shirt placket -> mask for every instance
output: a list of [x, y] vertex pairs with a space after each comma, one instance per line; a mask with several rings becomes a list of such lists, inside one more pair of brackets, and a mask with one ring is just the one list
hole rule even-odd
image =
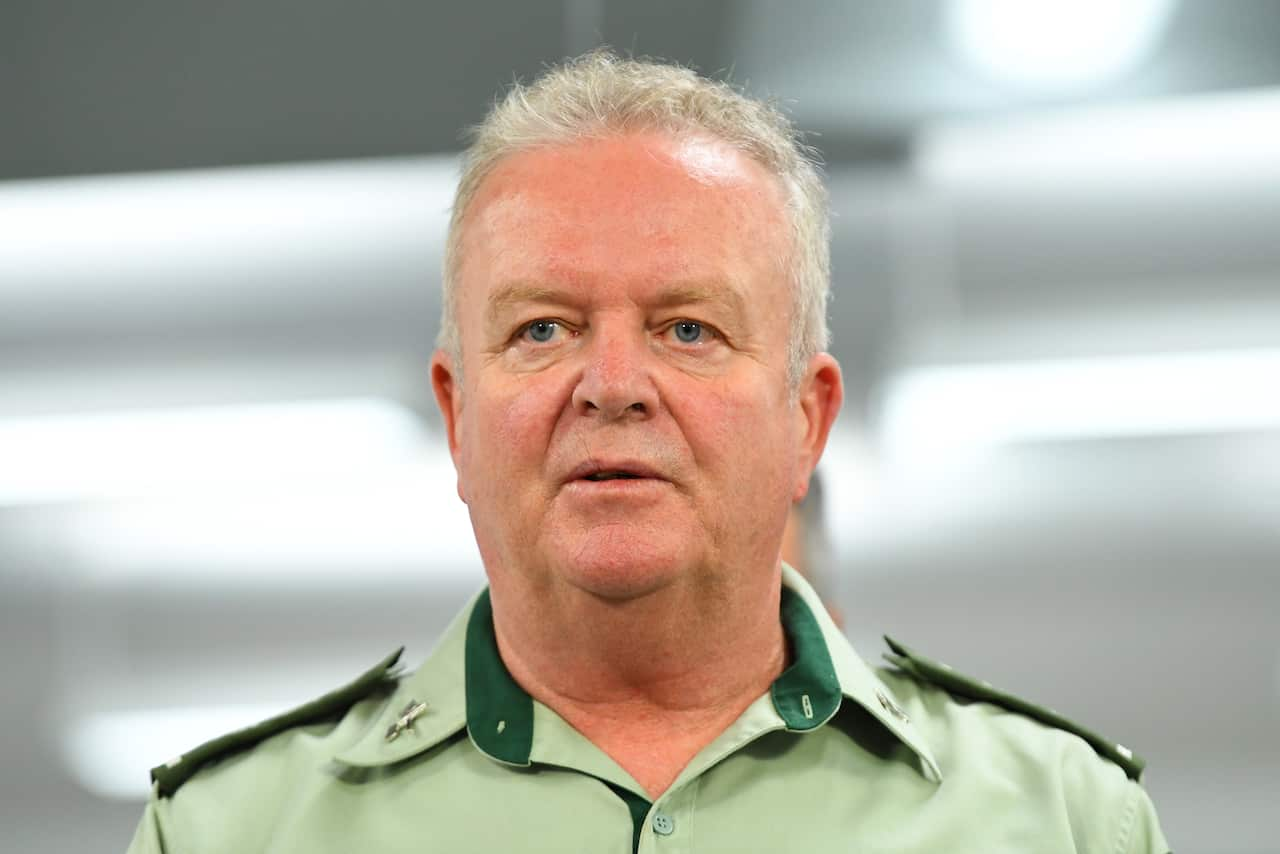
[[693, 837], [696, 814], [696, 799], [700, 778], [694, 778], [686, 783], [667, 791], [651, 806], [640, 834], [637, 854], [688, 854], [693, 851]]

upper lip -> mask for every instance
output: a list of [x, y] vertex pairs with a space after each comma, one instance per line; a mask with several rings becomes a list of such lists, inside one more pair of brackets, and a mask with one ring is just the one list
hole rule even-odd
[[664, 479], [662, 474], [653, 467], [642, 462], [631, 460], [616, 460], [594, 459], [583, 462], [570, 471], [566, 478], [566, 482], [582, 479], [595, 474], [611, 472], [628, 474], [636, 477]]

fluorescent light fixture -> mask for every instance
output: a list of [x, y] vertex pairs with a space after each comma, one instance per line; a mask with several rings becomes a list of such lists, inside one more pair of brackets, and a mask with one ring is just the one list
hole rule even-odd
[[1171, 0], [994, 0], [952, 0], [945, 7], [945, 27], [953, 48], [974, 67], [998, 80], [1011, 84], [1059, 90], [1095, 85], [1124, 75], [1149, 55], [1166, 25], [1172, 6]]
[[467, 510], [455, 493], [456, 474], [443, 446], [392, 469], [303, 488], [291, 484], [273, 489], [119, 503], [86, 509], [65, 521], [59, 531], [70, 561], [85, 579], [117, 584], [144, 581], [150, 587], [214, 583], [222, 585], [268, 584], [284, 579], [340, 585], [398, 578], [439, 579], [445, 572], [465, 581], [482, 581], [481, 564]]
[[456, 157], [438, 156], [15, 181], [0, 184], [0, 325], [88, 309], [99, 323], [104, 315], [208, 309], [238, 318], [245, 311], [261, 312], [267, 303], [295, 308], [338, 295], [363, 302], [400, 290], [416, 291], [431, 284], [437, 270], [457, 172]]
[[91, 793], [103, 798], [145, 800], [150, 789], [149, 770], [212, 738], [256, 723], [282, 711], [284, 707], [244, 705], [240, 706], [152, 709], [92, 713], [66, 723], [62, 746], [64, 763], [78, 783]]
[[345, 399], [125, 412], [0, 418], [0, 506], [226, 490], [244, 491], [252, 485], [271, 485], [364, 471], [410, 459], [422, 449], [428, 438], [418, 418], [406, 408], [389, 400], [370, 398]]
[[1193, 96], [1140, 103], [1024, 114], [1010, 118], [942, 124], [924, 129], [913, 143], [913, 170], [926, 181], [943, 186], [1023, 188], [1127, 187], [1144, 184], [1167, 191], [1199, 182], [1219, 185], [1230, 180], [1250, 186], [1280, 178], [1280, 88], [1232, 94]]
[[1035, 441], [1225, 433], [1280, 429], [1280, 350], [1252, 350], [993, 364], [950, 365], [912, 368], [893, 378], [888, 384], [880, 421], [881, 433], [888, 454], [897, 461], [928, 460], [982, 448]]

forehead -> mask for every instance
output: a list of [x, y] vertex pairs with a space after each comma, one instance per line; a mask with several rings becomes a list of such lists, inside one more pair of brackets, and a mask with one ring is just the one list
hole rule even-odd
[[578, 277], [615, 278], [667, 276], [683, 279], [748, 278], [762, 274], [776, 279], [789, 240], [783, 194], [778, 180], [756, 161], [723, 142], [703, 137], [645, 133], [577, 141], [520, 152], [504, 158], [484, 180], [466, 212], [461, 243], [464, 280], [496, 281], [512, 277], [550, 277], [558, 281]]

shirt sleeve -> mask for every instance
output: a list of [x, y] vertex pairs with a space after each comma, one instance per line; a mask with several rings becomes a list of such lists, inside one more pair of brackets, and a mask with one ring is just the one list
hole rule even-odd
[[1119, 766], [1100, 756], [1085, 741], [1064, 732], [1059, 735], [1061, 748], [1060, 780], [1070, 824], [1069, 830], [1076, 850], [1082, 854], [1170, 854], [1170, 848], [1161, 830], [1155, 809], [1147, 792]]
[[164, 846], [159, 813], [159, 805], [153, 797], [149, 802], [137, 827], [135, 834], [126, 854], [165, 854], [166, 850]]
[[1131, 794], [1127, 820], [1115, 854], [1171, 854], [1171, 849], [1161, 830], [1154, 806], [1146, 791], [1135, 783], [1130, 783]]

